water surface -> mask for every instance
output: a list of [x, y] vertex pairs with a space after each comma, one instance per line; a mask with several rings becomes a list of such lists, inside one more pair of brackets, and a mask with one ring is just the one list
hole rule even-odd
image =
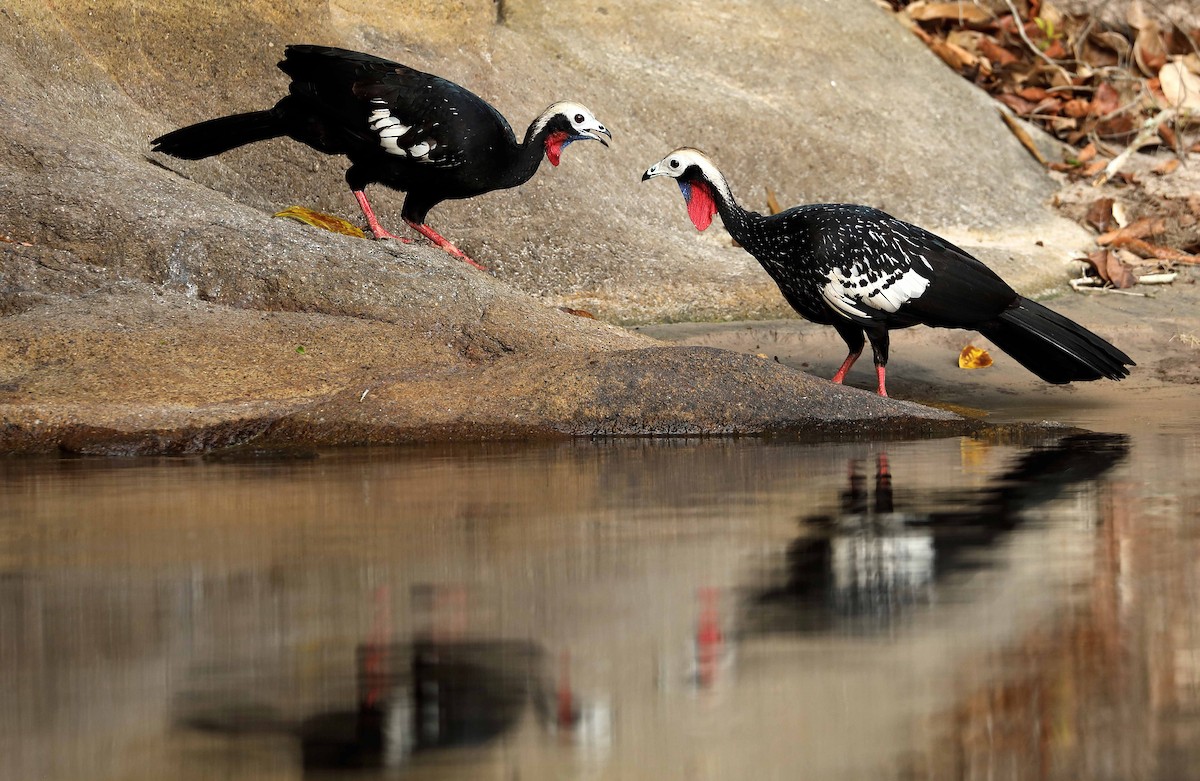
[[513, 779], [989, 779], [998, 778], [1179, 779], [1200, 776], [1200, 422], [1193, 400], [1170, 392], [1117, 413], [1049, 399], [1044, 410], [1013, 400], [1027, 418], [1052, 417], [1112, 434], [1042, 437], [1003, 443], [956, 438], [922, 442], [805, 445], [738, 439], [576, 442], [557, 445], [382, 449], [175, 459], [0, 460], [0, 779], [414, 778]]

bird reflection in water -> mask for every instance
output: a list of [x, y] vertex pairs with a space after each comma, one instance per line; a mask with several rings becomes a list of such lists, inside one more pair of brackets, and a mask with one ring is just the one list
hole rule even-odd
[[789, 545], [783, 571], [769, 574], [767, 586], [756, 589], [743, 607], [740, 624], [745, 633], [761, 633], [839, 629], [867, 631], [889, 627], [906, 609], [931, 601], [937, 583], [949, 574], [986, 566], [985, 552], [1020, 525], [1026, 512], [1061, 495], [1065, 490], [1102, 476], [1126, 456], [1129, 444], [1123, 435], [1089, 434], [1067, 436], [1047, 446], [1034, 447], [1022, 453], [1011, 467], [980, 491], [933, 490], [921, 497], [923, 506], [948, 509], [922, 510], [897, 507], [887, 454], [877, 456], [873, 492], [856, 462], [851, 461], [848, 485], [840, 498], [838, 514], [803, 517], [804, 534]]
[[402, 767], [417, 753], [440, 749], [484, 746], [514, 728], [529, 702], [540, 702], [540, 678], [544, 662], [542, 649], [532, 643], [518, 640], [438, 641], [425, 640], [381, 646], [361, 645], [358, 654], [360, 692], [356, 709], [316, 714], [299, 726], [305, 770], [311, 771]]
[[189, 712], [184, 700], [179, 722], [186, 727], [227, 734], [243, 735], [284, 732], [299, 739], [305, 775], [321, 776], [333, 772], [398, 770], [449, 749], [482, 749], [516, 728], [530, 711], [546, 732], [570, 737], [581, 743], [604, 743], [607, 735], [607, 712], [602, 703], [586, 703], [571, 689], [567, 654], [549, 655], [541, 645], [529, 640], [469, 637], [464, 621], [466, 592], [462, 587], [419, 587], [412, 591], [414, 606], [433, 615], [429, 628], [410, 641], [393, 642], [387, 588], [379, 588], [374, 595], [376, 615], [368, 639], [357, 647], [355, 668], [356, 702], [352, 708], [320, 712], [290, 724], [260, 708], [251, 711], [230, 703], [214, 710]]

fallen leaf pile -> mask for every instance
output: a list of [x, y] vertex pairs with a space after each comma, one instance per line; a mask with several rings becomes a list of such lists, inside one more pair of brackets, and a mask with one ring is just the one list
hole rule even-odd
[[[1160, 272], [1177, 263], [1200, 264], [1200, 195], [1186, 195], [1196, 174], [1169, 196], [1162, 180], [1186, 174], [1188, 155], [1196, 168], [1200, 151], [1200, 27], [1186, 30], [1154, 20], [1140, 0], [1129, 4], [1125, 24], [1109, 24], [1088, 15], [1062, 13], [1050, 0], [959, 0], [954, 2], [876, 0], [889, 9], [951, 67], [994, 97], [1007, 110], [1002, 113], [1010, 128], [1039, 162], [1078, 184], [1072, 204], [1059, 204], [1079, 221], [1097, 231], [1100, 249], [1087, 259], [1103, 284], [1125, 288], [1137, 282], [1141, 271]], [[1061, 160], [1048, 160], [1013, 115], [1042, 129], [1067, 145]], [[1142, 187], [1147, 179], [1159, 179], [1152, 188]]]

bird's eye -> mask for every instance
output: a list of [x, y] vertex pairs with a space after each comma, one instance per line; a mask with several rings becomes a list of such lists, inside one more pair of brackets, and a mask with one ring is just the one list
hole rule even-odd
[[584, 114], [576, 114], [573, 121], [577, 124], [583, 123], [585, 119]]
[[677, 169], [681, 163], [676, 159], [671, 159], [669, 162], [669, 166], [673, 169]]

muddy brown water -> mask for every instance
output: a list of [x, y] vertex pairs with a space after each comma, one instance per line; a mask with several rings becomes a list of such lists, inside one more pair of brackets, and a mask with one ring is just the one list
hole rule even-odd
[[999, 418], [1055, 419], [1099, 433], [992, 443], [973, 439], [807, 445], [746, 439], [585, 441], [554, 445], [384, 449], [172, 459], [0, 460], [0, 779], [275, 779], [312, 778], [567, 779], [1179, 779], [1200, 777], [1200, 406], [1192, 388], [1141, 389], [1115, 408], [1077, 393], [981, 397]]

